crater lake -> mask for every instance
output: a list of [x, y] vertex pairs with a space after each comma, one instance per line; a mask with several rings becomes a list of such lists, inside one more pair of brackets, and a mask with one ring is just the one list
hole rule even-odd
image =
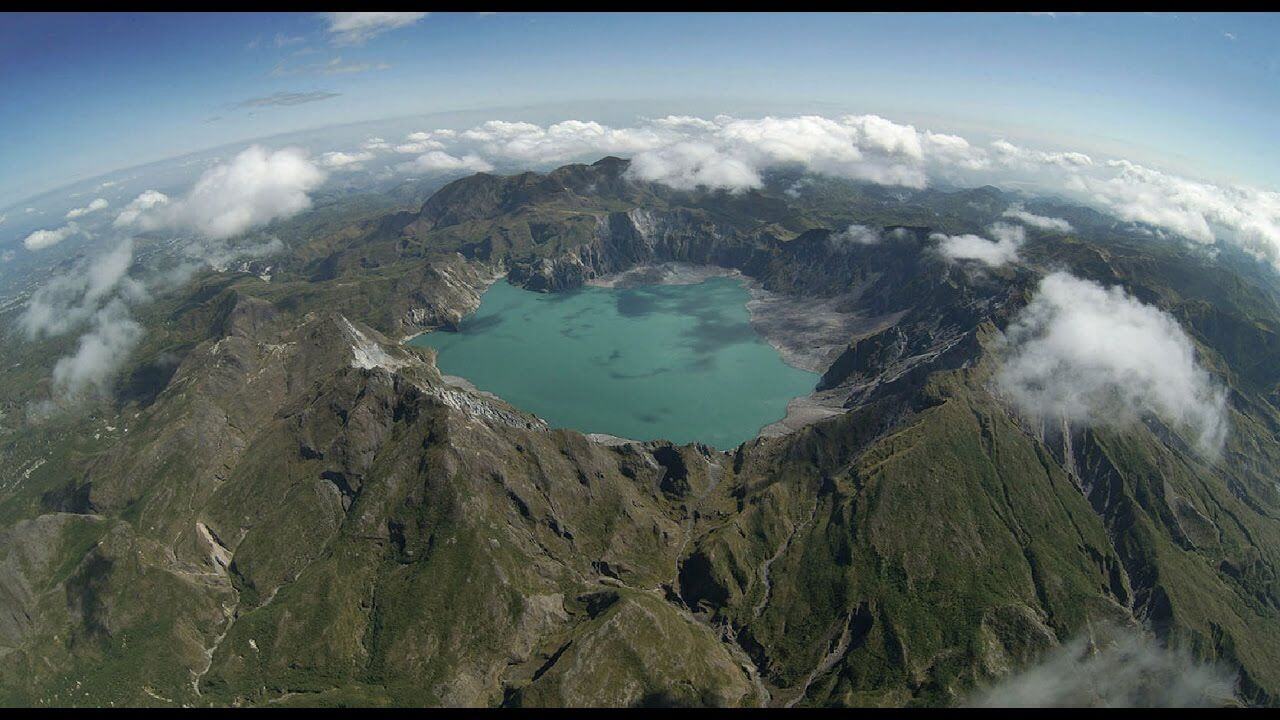
[[750, 295], [739, 279], [716, 276], [695, 284], [660, 284], [625, 287], [587, 287], [560, 293], [534, 293], [498, 280], [483, 295], [479, 309], [460, 323], [457, 331], [438, 330], [414, 337], [409, 344], [437, 349], [437, 365], [444, 374], [458, 376], [555, 426], [637, 440], [667, 439], [677, 443], [700, 442], [726, 450], [755, 437], [762, 427], [785, 417], [788, 400], [811, 393], [820, 376], [791, 366], [752, 328], [746, 304]]

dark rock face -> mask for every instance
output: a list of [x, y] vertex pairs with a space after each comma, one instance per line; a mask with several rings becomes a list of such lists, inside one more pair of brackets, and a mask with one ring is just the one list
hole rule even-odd
[[908, 338], [896, 325], [884, 331], [858, 341], [842, 354], [823, 375], [818, 384], [819, 391], [836, 387], [845, 382], [853, 380], [866, 380], [880, 369], [900, 360], [907, 351]]
[[648, 262], [674, 260], [733, 267], [750, 266], [752, 257], [761, 250], [743, 247], [747, 240], [736, 229], [718, 224], [696, 211], [681, 210], [659, 216], [639, 210], [628, 212], [614, 212], [598, 219], [593, 239], [554, 259], [520, 260], [512, 262], [510, 280], [531, 290], [558, 291], [578, 287], [591, 278], [618, 272]]
[[690, 492], [689, 478], [689, 472], [679, 451], [670, 446], [656, 448], [653, 452], [654, 460], [665, 470], [659, 485], [663, 492], [681, 498]]

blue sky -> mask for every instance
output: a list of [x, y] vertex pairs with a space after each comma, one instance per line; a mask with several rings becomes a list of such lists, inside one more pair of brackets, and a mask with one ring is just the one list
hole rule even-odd
[[[412, 24], [348, 45], [315, 14], [2, 15], [0, 24], [0, 206], [108, 171], [253, 138], [329, 125], [445, 111], [491, 107], [516, 120], [521, 106], [571, 107], [578, 118], [606, 120], [609, 113], [630, 113], [859, 111], [971, 137], [1011, 137], [1043, 147], [1121, 156], [1210, 180], [1280, 188], [1280, 149], [1276, 143], [1280, 101], [1280, 17], [1272, 15], [768, 15], [472, 14], [434, 13]], [[280, 100], [320, 99], [286, 106]]]

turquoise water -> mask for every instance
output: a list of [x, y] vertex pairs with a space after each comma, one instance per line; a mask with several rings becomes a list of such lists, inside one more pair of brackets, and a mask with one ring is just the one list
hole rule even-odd
[[784, 417], [788, 400], [812, 392], [819, 376], [790, 366], [751, 328], [746, 306], [749, 295], [739, 281], [721, 277], [690, 285], [653, 285], [625, 288], [586, 287], [572, 292], [548, 294], [529, 292], [499, 280], [484, 294], [478, 311], [461, 323], [459, 332], [437, 331], [413, 338], [412, 344], [437, 348], [439, 368], [446, 374], [459, 376], [556, 426], [641, 440], [665, 438], [679, 443], [698, 441], [726, 450], [754, 437], [762, 427]]

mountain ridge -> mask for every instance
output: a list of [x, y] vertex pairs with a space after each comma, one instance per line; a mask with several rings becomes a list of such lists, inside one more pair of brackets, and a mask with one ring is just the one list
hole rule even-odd
[[[621, 158], [537, 174], [472, 176], [448, 184], [420, 206], [329, 229], [289, 247], [269, 282], [248, 273], [204, 274], [159, 304], [135, 372], [172, 354], [174, 367], [140, 377], [106, 442], [65, 439], [17, 490], [0, 499], [0, 655], [0, 699], [7, 704], [884, 705], [955, 704], [1098, 626], [1145, 627], [1161, 641], [1236, 670], [1245, 702], [1274, 705], [1280, 686], [1280, 596], [1273, 571], [1280, 557], [1276, 376], [1272, 338], [1280, 320], [1275, 293], [1234, 265], [1203, 270], [1176, 245], [1142, 245], [1104, 226], [1084, 224], [1073, 234], [1028, 231], [1021, 264], [977, 271], [936, 255], [930, 234], [980, 231], [1009, 205], [1000, 190], [886, 192], [833, 181], [806, 199], [787, 196], [785, 175], [745, 194], [681, 192], [631, 179]], [[433, 353], [398, 342], [416, 332], [455, 329], [496, 276], [531, 290], [557, 293], [640, 264], [679, 261], [737, 269], [770, 291], [801, 299], [849, 296], [847, 311], [897, 319], [849, 342], [823, 374], [821, 387], [844, 397], [842, 414], [728, 450], [658, 442], [605, 445], [450, 382], [435, 369]], [[1033, 295], [1038, 277], [1062, 264], [1170, 310], [1190, 331], [1205, 362], [1230, 382], [1232, 431], [1222, 462], [1209, 462], [1156, 417], [1122, 429], [1037, 421], [1012, 412], [994, 382], [1003, 331]], [[881, 242], [865, 246], [832, 240], [852, 222], [880, 229]]]

